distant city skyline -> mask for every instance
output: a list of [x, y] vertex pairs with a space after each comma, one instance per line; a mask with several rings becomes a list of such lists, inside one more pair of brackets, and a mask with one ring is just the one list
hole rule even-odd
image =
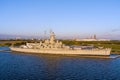
[[54, 31], [56, 35], [57, 38], [71, 38], [69, 39], [78, 38], [86, 38], [91, 36], [92, 35], [96, 34], [97, 38], [102, 38], [109, 39], [120, 40], [120, 14], [120, 0], [0, 0], [0, 38], [5, 37], [3, 38], [18, 37], [22, 37], [26, 38], [26, 36], [33, 38], [34, 37], [42, 38], [44, 36], [44, 32], [47, 31], [47, 34], [45, 35], [48, 35], [50, 30]]

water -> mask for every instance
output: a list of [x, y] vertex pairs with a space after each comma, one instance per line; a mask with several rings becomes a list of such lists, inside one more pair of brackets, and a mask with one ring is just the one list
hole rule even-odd
[[[0, 80], [120, 80], [120, 58], [110, 59], [103, 59], [89, 58], [71, 57], [65, 56], [47, 55], [40, 55], [26, 54], [22, 54], [17, 52], [11, 53], [13, 52], [0, 52]], [[0, 49], [4, 49], [5, 50], [9, 48], [5, 47], [0, 47]]]

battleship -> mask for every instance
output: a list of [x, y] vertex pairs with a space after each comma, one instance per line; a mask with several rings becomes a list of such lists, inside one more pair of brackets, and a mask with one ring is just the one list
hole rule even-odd
[[25, 45], [21, 45], [16, 47], [15, 46], [11, 46], [10, 49], [12, 51], [20, 52], [29, 53], [45, 54], [55, 54], [70, 55], [85, 55], [89, 56], [87, 55], [98, 56], [109, 56], [111, 51], [111, 48], [95, 48], [92, 46], [69, 46], [64, 44], [60, 41], [55, 39], [55, 35], [54, 32], [51, 32], [50, 34], [50, 38], [43, 41], [38, 42], [40, 43], [35, 42], [37, 43], [26, 43]]

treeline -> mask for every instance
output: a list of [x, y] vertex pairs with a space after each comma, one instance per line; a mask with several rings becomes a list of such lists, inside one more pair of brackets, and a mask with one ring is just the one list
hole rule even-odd
[[100, 45], [98, 44], [113, 44], [120, 45], [120, 41], [80, 41], [68, 40], [61, 40], [64, 44], [71, 45], [85, 45], [96, 44]]
[[41, 41], [36, 39], [32, 40], [31, 39], [23, 40], [16, 40], [12, 39], [14, 40], [10, 39], [12, 40], [0, 40], [0, 46], [18, 46], [28, 43], [26, 42], [30, 43], [39, 42]]

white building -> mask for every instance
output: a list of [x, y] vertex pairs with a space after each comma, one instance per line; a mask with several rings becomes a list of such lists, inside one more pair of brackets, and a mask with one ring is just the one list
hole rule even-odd
[[84, 39], [74, 39], [77, 41], [110, 41], [110, 39], [97, 39], [95, 34], [93, 37], [86, 39], [88, 38]]

